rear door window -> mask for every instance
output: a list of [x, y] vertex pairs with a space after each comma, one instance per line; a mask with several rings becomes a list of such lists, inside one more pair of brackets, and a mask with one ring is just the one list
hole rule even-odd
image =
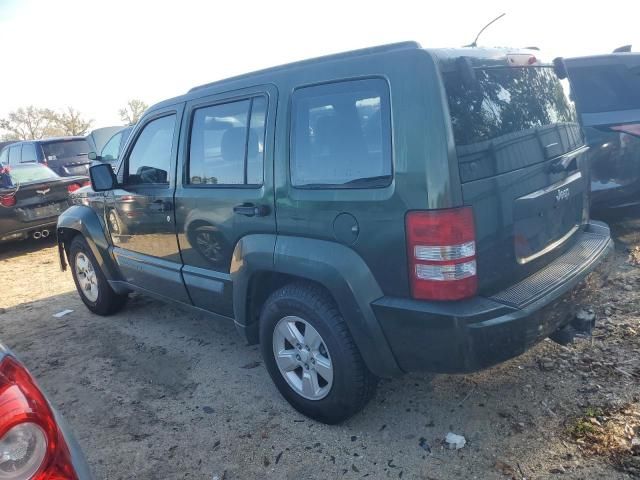
[[23, 144], [22, 149], [21, 161], [22, 163], [35, 162], [37, 161], [37, 156], [35, 144], [31, 143]]
[[388, 86], [383, 79], [366, 79], [368, 80], [347, 81], [301, 88], [295, 91], [292, 98], [290, 173], [292, 185], [299, 188], [366, 188], [386, 186], [390, 183], [392, 174], [390, 114]]
[[264, 96], [239, 101], [214, 105], [194, 110], [190, 142], [187, 182], [192, 185], [261, 185], [263, 181], [263, 167], [266, 101]]

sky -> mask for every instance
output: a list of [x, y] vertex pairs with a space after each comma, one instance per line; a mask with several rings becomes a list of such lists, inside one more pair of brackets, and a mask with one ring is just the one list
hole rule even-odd
[[547, 58], [607, 53], [623, 44], [634, 44], [634, 50], [640, 51], [640, 0], [625, 0], [606, 3], [540, 0], [532, 2], [494, 0], [433, 2], [396, 0], [381, 2], [375, 0], [267, 1], [204, 1], [182, 0], [176, 2], [131, 0], [0, 0], [0, 119], [19, 107], [29, 106], [57, 109], [72, 106], [94, 121], [93, 127], [122, 124], [117, 111], [130, 99], [139, 98], [150, 104], [181, 94], [196, 85], [267, 67], [311, 57], [404, 40], [416, 40], [426, 47], [455, 47], [470, 43], [485, 23], [502, 13], [508, 14], [486, 30], [478, 42], [480, 46], [539, 47]]

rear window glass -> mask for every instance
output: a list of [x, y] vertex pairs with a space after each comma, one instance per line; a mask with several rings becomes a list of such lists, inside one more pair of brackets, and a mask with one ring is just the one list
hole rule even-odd
[[33, 162], [37, 161], [36, 146], [32, 143], [28, 143], [22, 145], [22, 151], [21, 162], [25, 163], [29, 162]]
[[463, 83], [461, 73], [457, 71], [443, 73], [462, 180], [468, 181], [491, 176], [521, 168], [567, 153], [583, 145], [583, 139], [574, 105], [569, 96], [569, 86], [566, 80], [561, 82], [550, 67], [500, 68], [475, 69], [477, 83], [473, 86]]
[[640, 109], [640, 69], [630, 69], [624, 65], [618, 65], [570, 67], [569, 72], [577, 105], [582, 113], [594, 113], [627, 110]]
[[15, 168], [10, 168], [5, 173], [9, 178], [10, 182], [14, 185], [20, 184], [55, 179], [60, 177], [46, 166], [35, 164], [32, 166], [23, 166]]
[[86, 140], [82, 139], [78, 140], [71, 140], [55, 142], [43, 143], [42, 145], [45, 157], [48, 160], [54, 160], [62, 158], [69, 158], [88, 154], [90, 150], [90, 146]]
[[324, 188], [333, 187], [344, 188], [373, 187], [389, 185], [392, 173], [390, 113], [387, 83], [381, 79], [347, 81], [298, 89], [293, 93], [290, 167], [292, 185], [301, 188]]

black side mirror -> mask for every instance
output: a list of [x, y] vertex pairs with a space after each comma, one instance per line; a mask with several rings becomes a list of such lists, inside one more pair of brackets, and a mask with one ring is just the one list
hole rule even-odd
[[101, 161], [102, 159], [102, 157], [98, 155], [97, 154], [97, 153], [92, 151], [88, 153], [88, 159], [94, 161]]
[[456, 58], [456, 67], [461, 80], [464, 87], [469, 90], [475, 90], [478, 88], [479, 84], [477, 77], [470, 58], [465, 56]]
[[95, 192], [99, 192], [113, 190], [117, 185], [117, 178], [110, 164], [102, 163], [90, 167], [89, 172], [92, 187]]

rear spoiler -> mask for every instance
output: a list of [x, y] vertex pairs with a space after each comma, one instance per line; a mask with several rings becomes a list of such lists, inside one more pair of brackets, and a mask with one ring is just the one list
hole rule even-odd
[[630, 43], [629, 45], [625, 45], [614, 49], [612, 53], [616, 53], [631, 52], [632, 45]]

